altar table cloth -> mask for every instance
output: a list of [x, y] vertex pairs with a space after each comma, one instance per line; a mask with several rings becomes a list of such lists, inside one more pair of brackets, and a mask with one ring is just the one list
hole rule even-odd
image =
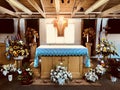
[[90, 67], [90, 60], [88, 52], [88, 49], [85, 47], [81, 45], [42, 45], [37, 48], [36, 49], [34, 61], [34, 67], [38, 67], [39, 59], [39, 57], [44, 56], [85, 56], [86, 61], [85, 59], [85, 65], [86, 67]]

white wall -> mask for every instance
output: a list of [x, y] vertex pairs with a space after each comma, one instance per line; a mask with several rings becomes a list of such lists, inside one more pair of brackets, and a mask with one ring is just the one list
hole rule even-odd
[[[54, 30], [51, 30], [51, 29], [55, 29], [55, 27], [50, 25], [53, 25], [53, 22], [55, 18], [51, 18], [51, 19], [39, 19], [39, 24], [40, 26], [39, 25], [40, 33], [39, 34], [40, 34], [40, 43], [41, 45], [46, 45], [46, 44], [76, 44], [77, 45], [77, 44], [80, 45], [81, 44], [81, 19], [68, 19], [68, 27], [66, 28], [66, 31], [65, 31], [65, 37], [57, 37], [57, 36], [55, 36], [56, 35], [56, 32], [54, 32]], [[55, 35], [51, 35], [51, 36], [49, 36], [49, 38], [46, 37], [48, 36], [48, 33], [51, 30], [50, 34], [52, 32], [52, 33], [55, 33]], [[74, 29], [74, 31], [72, 31], [74, 34], [71, 33], [66, 33], [69, 32], [71, 30], [71, 28]], [[54, 41], [47, 42], [47, 39], [50, 39]], [[73, 42], [70, 42], [70, 39], [73, 40], [73, 37], [74, 37], [74, 41]], [[47, 28], [47, 25], [49, 28]], [[49, 29], [49, 31], [46, 30]], [[71, 25], [71, 26], [70, 25]], [[50, 27], [49, 26], [50, 26]], [[49, 28], [50, 28], [50, 29]], [[59, 40], [58, 40], [59, 39]]]

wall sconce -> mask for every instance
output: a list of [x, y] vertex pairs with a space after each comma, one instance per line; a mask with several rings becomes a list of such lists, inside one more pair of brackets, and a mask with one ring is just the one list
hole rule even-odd
[[58, 28], [57, 29], [57, 33], [58, 31], [57, 35], [60, 36], [64, 36], [64, 30], [66, 26], [67, 28], [68, 24], [68, 20], [66, 19], [62, 16], [58, 16], [57, 19], [54, 20], [54, 27]]

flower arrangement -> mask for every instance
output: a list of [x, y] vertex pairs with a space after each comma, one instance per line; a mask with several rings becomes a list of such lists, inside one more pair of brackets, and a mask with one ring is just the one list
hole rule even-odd
[[20, 69], [20, 68], [17, 70], [18, 74], [17, 80], [18, 78], [19, 82], [20, 80], [22, 84], [30, 84], [34, 81], [32, 81], [33, 77], [33, 72], [31, 68], [29, 67], [25, 68]]
[[91, 27], [89, 28], [84, 29], [83, 36], [85, 38], [87, 38], [87, 42], [91, 42], [95, 37], [95, 30]]
[[50, 78], [52, 82], [57, 83], [60, 85], [62, 85], [66, 83], [64, 82], [69, 82], [67, 81], [72, 80], [72, 75], [68, 70], [67, 72], [67, 67], [66, 67], [60, 65], [56, 66], [55, 71], [53, 68], [50, 73]]
[[13, 64], [8, 64], [6, 65], [2, 65], [1, 70], [0, 68], [0, 73], [1, 71], [3, 75], [6, 76], [11, 73], [13, 73], [17, 71], [16, 66]]
[[96, 73], [95, 74], [95, 69], [91, 69], [89, 72], [85, 73], [85, 78], [87, 81], [94, 82], [99, 79], [98, 78], [98, 77]]
[[104, 73], [105, 75], [106, 70], [103, 66], [98, 64], [95, 68], [96, 69], [92, 69], [86, 73], [85, 74], [85, 78], [86, 80], [92, 82], [96, 82]]
[[99, 43], [96, 48], [96, 52], [98, 55], [102, 55], [104, 59], [105, 56], [108, 56], [112, 54], [113, 55], [118, 55], [115, 47], [113, 43], [108, 41], [107, 39], [103, 39], [100, 41], [100, 45]]
[[28, 56], [29, 54], [28, 48], [27, 47], [23, 41], [21, 40], [12, 40], [8, 43], [10, 43], [9, 47], [6, 47], [6, 53], [5, 54], [8, 58], [8, 56], [11, 57], [25, 56]]
[[112, 76], [119, 78], [120, 78], [120, 59], [111, 59], [110, 57], [109, 61], [108, 65], [109, 65], [108, 69], [108, 73]]
[[106, 70], [102, 65], [98, 64], [95, 69], [97, 75], [101, 75], [105, 74]]

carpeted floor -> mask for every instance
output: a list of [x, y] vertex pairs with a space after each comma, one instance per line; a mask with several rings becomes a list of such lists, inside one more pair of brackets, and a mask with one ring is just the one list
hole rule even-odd
[[44, 81], [44, 85], [42, 85], [43, 81], [42, 83], [38, 82], [40, 81], [38, 78], [37, 82], [39, 83], [33, 82], [32, 84], [28, 85], [21, 85], [21, 83], [16, 80], [14, 80], [11, 82], [10, 82], [5, 78], [0, 78], [0, 90], [56, 90], [54, 89], [59, 90], [120, 90], [120, 81], [119, 79], [116, 83], [112, 83], [109, 79], [103, 78], [95, 83], [89, 83], [84, 81], [80, 81], [82, 80], [76, 82], [74, 85], [68, 84], [62, 85], [58, 85], [51, 83], [51, 85], [48, 84], [50, 84], [49, 80], [47, 84], [47, 81]]
[[[84, 80], [73, 80], [70, 82], [64, 85], [58, 85], [50, 82], [50, 80], [42, 80], [38, 78], [34, 79], [33, 83], [29, 85], [21, 85], [21, 83], [15, 79], [11, 82], [8, 81], [6, 77], [2, 78], [0, 78], [0, 90], [56, 90], [54, 89], [59, 90], [120, 90], [120, 80], [118, 79], [116, 83], [112, 83], [109, 78], [105, 76], [106, 77], [104, 77], [96, 82], [97, 83], [91, 83], [87, 82]], [[38, 69], [33, 70], [36, 72], [38, 76], [36, 77], [39, 77], [39, 75], [38, 73], [39, 72]], [[94, 62], [93, 65], [95, 65]]]
[[[70, 81], [69, 82], [64, 84], [65, 85], [69, 85], [73, 86], [80, 85], [90, 85], [97, 86], [101, 86], [100, 82], [91, 83], [86, 81], [82, 79], [78, 80], [74, 80]], [[54, 83], [53, 83], [48, 79], [38, 79], [34, 80], [35, 81], [31, 84], [34, 85], [59, 85]]]

